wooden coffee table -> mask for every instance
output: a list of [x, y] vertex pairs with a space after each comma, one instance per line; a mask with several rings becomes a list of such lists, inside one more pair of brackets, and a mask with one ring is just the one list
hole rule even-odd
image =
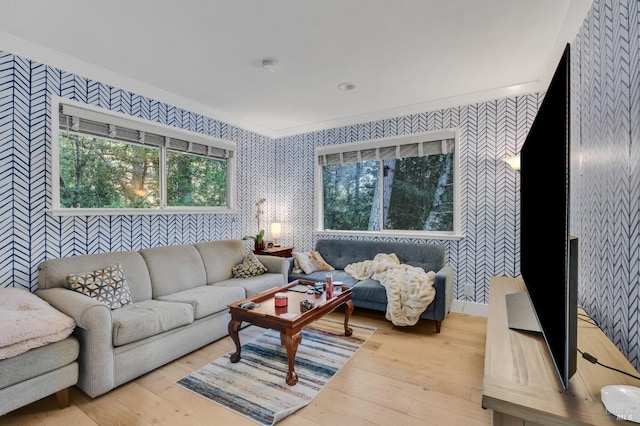
[[[261, 327], [280, 331], [281, 343], [286, 349], [288, 361], [288, 373], [286, 379], [286, 383], [291, 386], [297, 383], [298, 377], [294, 369], [296, 351], [302, 339], [301, 331], [306, 326], [345, 304], [345, 314], [344, 327], [346, 336], [352, 336], [352, 329], [347, 325], [354, 308], [351, 298], [351, 290], [345, 287], [342, 292], [327, 300], [326, 293], [318, 294], [311, 294], [289, 291], [290, 288], [301, 284], [313, 284], [313, 282], [298, 280], [290, 283], [284, 287], [271, 289], [249, 298], [238, 301], [229, 305], [231, 317], [228, 327], [229, 334], [236, 346], [236, 352], [229, 357], [232, 363], [238, 362], [241, 357], [241, 347], [238, 332], [243, 321]], [[275, 307], [274, 296], [277, 292], [286, 292], [288, 296], [288, 305], [284, 307]], [[305, 312], [301, 312], [300, 305], [301, 300], [310, 300], [313, 304], [313, 308]], [[244, 309], [239, 306], [248, 301], [259, 303], [261, 306], [251, 309]]]

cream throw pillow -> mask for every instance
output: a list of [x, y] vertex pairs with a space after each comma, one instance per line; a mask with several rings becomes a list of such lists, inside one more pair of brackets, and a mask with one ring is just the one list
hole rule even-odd
[[327, 263], [317, 251], [313, 251], [309, 252], [293, 252], [292, 254], [294, 258], [294, 272], [300, 273], [295, 271], [300, 270], [306, 274], [310, 274], [317, 271], [325, 271], [336, 270], [332, 266]]

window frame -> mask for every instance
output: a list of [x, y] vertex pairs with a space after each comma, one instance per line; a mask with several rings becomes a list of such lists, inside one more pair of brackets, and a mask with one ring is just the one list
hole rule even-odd
[[[464, 237], [461, 232], [460, 223], [461, 214], [460, 210], [459, 131], [456, 127], [449, 129], [376, 139], [316, 147], [314, 153], [314, 233], [324, 235], [379, 237], [399, 237], [422, 238], [449, 240], [458, 240]], [[323, 165], [319, 159], [323, 155], [338, 154], [353, 151], [377, 149], [424, 142], [446, 140], [454, 139], [453, 196], [453, 230], [449, 232], [414, 230], [391, 230], [367, 231], [345, 230], [324, 230], [324, 210]], [[382, 180], [383, 167], [379, 168], [380, 177], [378, 185], [382, 185]], [[381, 196], [380, 203], [383, 201]]]
[[[183, 214], [219, 213], [224, 214], [235, 213], [236, 195], [236, 167], [235, 163], [237, 150], [235, 143], [201, 134], [180, 129], [132, 116], [112, 111], [52, 95], [51, 106], [52, 138], [51, 145], [51, 207], [45, 211], [53, 216], [134, 215]], [[210, 206], [204, 207], [188, 206], [166, 206], [166, 183], [167, 173], [166, 168], [166, 151], [173, 149], [169, 146], [147, 145], [159, 147], [159, 180], [161, 199], [159, 208], [84, 208], [64, 207], [60, 205], [60, 130], [60, 108], [65, 105], [77, 111], [86, 119], [122, 126], [142, 132], [146, 132], [191, 142], [227, 151], [227, 201], [226, 206]], [[181, 151], [187, 154], [198, 155], [187, 151]], [[146, 146], [143, 142], [140, 146]]]

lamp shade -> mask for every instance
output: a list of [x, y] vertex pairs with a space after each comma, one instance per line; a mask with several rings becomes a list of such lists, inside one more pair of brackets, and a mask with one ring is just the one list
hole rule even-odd
[[503, 159], [503, 161], [504, 161], [515, 170], [518, 171], [520, 170], [520, 157], [521, 156], [517, 155], [516, 156], [508, 157]]
[[271, 237], [275, 239], [279, 239], [281, 237], [282, 229], [282, 224], [277, 222], [273, 222], [270, 229], [271, 233]]

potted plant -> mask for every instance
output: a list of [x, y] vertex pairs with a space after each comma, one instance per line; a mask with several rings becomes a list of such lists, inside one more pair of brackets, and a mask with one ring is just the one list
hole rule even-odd
[[260, 220], [261, 216], [264, 212], [262, 209], [262, 205], [266, 202], [266, 198], [260, 198], [255, 204], [256, 208], [256, 212], [255, 217], [257, 221], [259, 232], [254, 236], [248, 235], [242, 238], [244, 240], [253, 239], [255, 242], [255, 250], [261, 250], [265, 248], [265, 244], [264, 239], [265, 230], [260, 228]]
[[243, 237], [243, 240], [247, 240], [252, 239], [255, 241], [255, 250], [261, 250], [265, 248], [265, 244], [264, 239], [265, 230], [261, 229], [258, 234], [254, 236], [250, 235]]

